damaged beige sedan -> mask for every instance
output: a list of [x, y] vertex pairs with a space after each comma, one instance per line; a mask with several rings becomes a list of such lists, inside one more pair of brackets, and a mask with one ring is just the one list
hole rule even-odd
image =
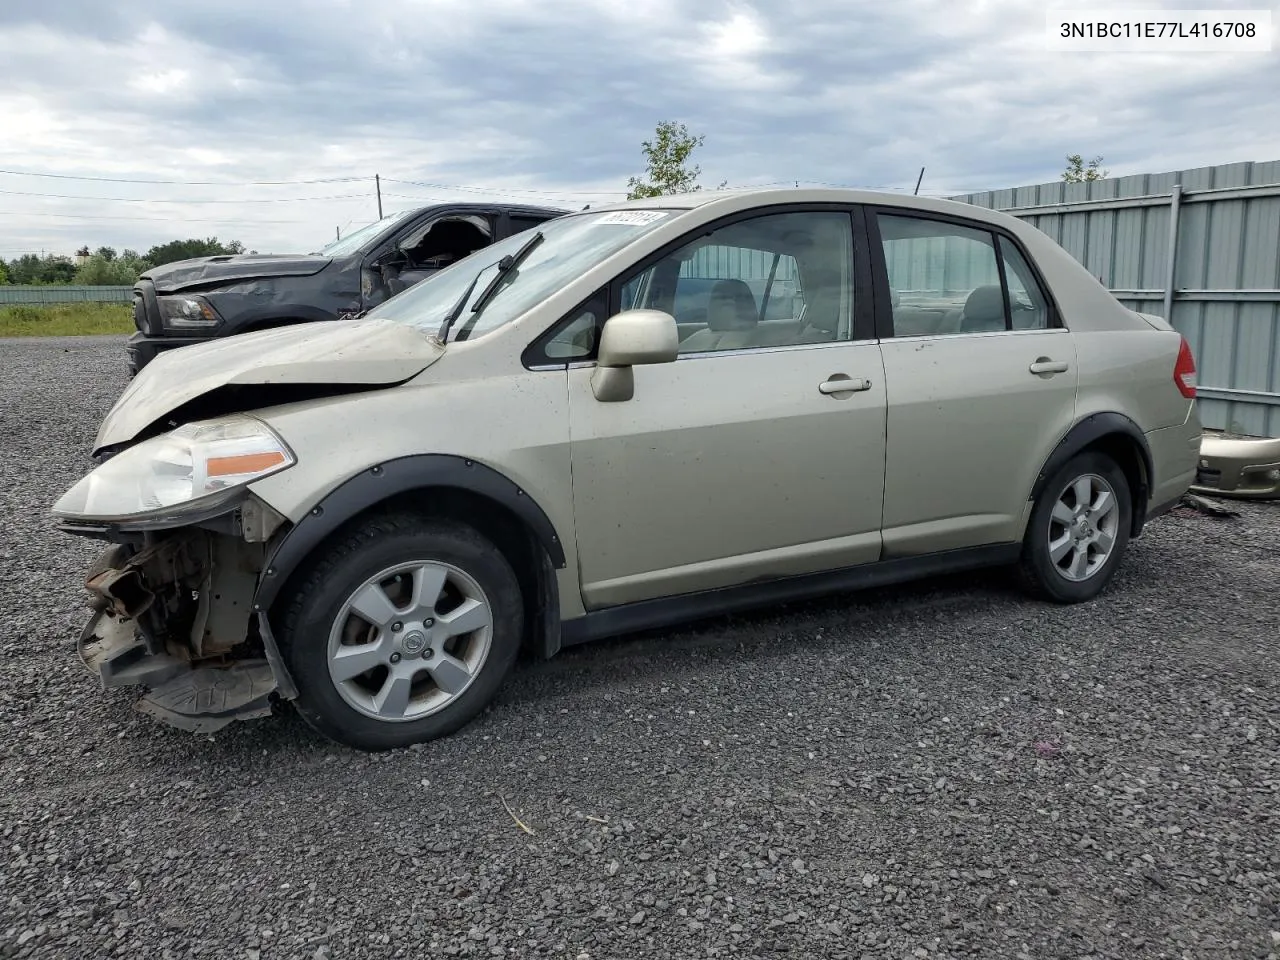
[[546, 659], [572, 643], [739, 610], [976, 567], [1006, 566], [1032, 595], [1064, 604], [1097, 598], [1148, 521], [1177, 502], [1195, 478], [1199, 440], [1194, 361], [1185, 340], [1160, 319], [1128, 311], [1047, 235], [1012, 217], [956, 202], [843, 190], [774, 190], [665, 196], [570, 214], [485, 248], [354, 320], [257, 332], [163, 354], [138, 375], [105, 418], [92, 451], [101, 462], [55, 504], [61, 529], [106, 542], [87, 579], [92, 610], [78, 653], [105, 687], [139, 687], [139, 709], [184, 729], [208, 732], [290, 702], [323, 735], [365, 750], [398, 747], [455, 732], [489, 705], [521, 651]]

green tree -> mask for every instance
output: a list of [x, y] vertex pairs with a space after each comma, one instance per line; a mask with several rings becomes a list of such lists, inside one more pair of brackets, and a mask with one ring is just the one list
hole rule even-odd
[[117, 255], [116, 251], [114, 248], [107, 246], [99, 247], [94, 254], [109, 262], [115, 260]]
[[10, 283], [17, 284], [42, 285], [46, 284], [71, 283], [76, 271], [76, 265], [66, 256], [26, 254], [9, 262], [8, 271]]
[[246, 252], [243, 244], [238, 241], [232, 241], [226, 244], [219, 242], [215, 236], [203, 240], [197, 239], [179, 240], [152, 247], [143, 258], [150, 264], [156, 266], [188, 259], [213, 256], [237, 255]]
[[110, 258], [99, 252], [89, 257], [76, 271], [75, 283], [85, 285], [131, 285], [136, 282], [140, 274], [152, 265], [139, 257], [136, 251], [126, 250], [118, 258], [113, 250]]
[[1100, 180], [1105, 178], [1109, 174], [1109, 170], [1099, 169], [1104, 157], [1098, 156], [1089, 161], [1086, 167], [1081, 154], [1067, 156], [1067, 168], [1061, 175], [1062, 180], [1069, 183], [1075, 183]]
[[[687, 167], [693, 150], [703, 144], [705, 136], [691, 134], [685, 124], [672, 121], [663, 121], [657, 125], [655, 139], [643, 141], [642, 151], [646, 159], [646, 175], [644, 179], [631, 177], [628, 182], [628, 199], [694, 192], [702, 189], [696, 182], [701, 170], [699, 166]], [[723, 181], [720, 188], [726, 185]]]
[[0, 285], [7, 284], [8, 280], [7, 268], [4, 261], [0, 259]]

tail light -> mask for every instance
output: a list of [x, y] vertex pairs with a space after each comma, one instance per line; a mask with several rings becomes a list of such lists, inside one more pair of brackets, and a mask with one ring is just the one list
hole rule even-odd
[[1189, 399], [1195, 399], [1197, 395], [1197, 371], [1194, 357], [1189, 344], [1185, 337], [1182, 337], [1180, 348], [1174, 370], [1173, 377], [1175, 384], [1182, 395]]

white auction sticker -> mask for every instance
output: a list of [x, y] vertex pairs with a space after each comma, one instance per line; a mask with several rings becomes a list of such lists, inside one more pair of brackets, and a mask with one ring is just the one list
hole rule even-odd
[[1273, 50], [1272, 11], [1268, 9], [1236, 10], [1057, 10], [1047, 12], [1046, 42], [1049, 49], [1070, 52], [1266, 52]]
[[668, 213], [664, 211], [649, 211], [640, 210], [636, 211], [617, 211], [606, 214], [594, 222], [598, 224], [617, 224], [639, 226], [647, 225], [667, 217]]

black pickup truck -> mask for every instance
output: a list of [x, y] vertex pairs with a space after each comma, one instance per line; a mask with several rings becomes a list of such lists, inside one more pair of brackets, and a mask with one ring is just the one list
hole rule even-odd
[[133, 290], [133, 316], [137, 331], [127, 342], [130, 373], [135, 374], [161, 351], [242, 333], [303, 322], [337, 320], [365, 311], [450, 264], [483, 247], [568, 212], [552, 208], [498, 204], [455, 203], [432, 205], [390, 215], [308, 255], [241, 255], [198, 258], [155, 267], [142, 274]]

